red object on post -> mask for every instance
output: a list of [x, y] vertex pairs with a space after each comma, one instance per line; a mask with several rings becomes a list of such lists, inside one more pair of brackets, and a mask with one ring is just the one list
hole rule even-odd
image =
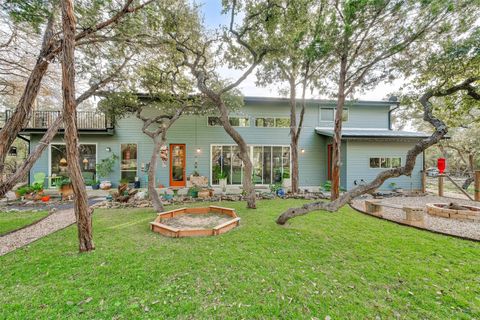
[[446, 168], [446, 162], [445, 158], [439, 158], [437, 161], [437, 167], [441, 175], [442, 174], [443, 174]]

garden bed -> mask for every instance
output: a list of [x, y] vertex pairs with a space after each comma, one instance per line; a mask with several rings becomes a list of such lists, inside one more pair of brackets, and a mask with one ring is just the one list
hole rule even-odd
[[239, 225], [240, 218], [237, 216], [234, 209], [215, 206], [205, 207], [182, 208], [160, 213], [157, 217], [154, 222], [151, 222], [151, 230], [168, 237], [185, 237], [218, 235], [229, 231]]

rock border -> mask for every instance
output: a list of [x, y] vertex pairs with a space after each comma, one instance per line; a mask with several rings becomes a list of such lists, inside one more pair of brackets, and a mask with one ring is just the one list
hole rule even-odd
[[463, 236], [451, 234], [443, 232], [425, 228], [395, 220], [392, 220], [384, 218], [384, 217], [372, 214], [357, 208], [351, 204], [349, 204], [350, 208], [351, 208], [356, 211], [365, 215], [389, 222], [399, 225], [407, 227], [411, 227], [419, 230], [426, 231], [432, 233], [451, 237], [469, 241], [479, 243], [480, 241], [480, 240], [474, 238]]

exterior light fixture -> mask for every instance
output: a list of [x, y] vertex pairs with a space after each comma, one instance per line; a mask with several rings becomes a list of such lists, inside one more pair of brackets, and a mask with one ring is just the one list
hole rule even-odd
[[200, 147], [199, 149], [198, 147], [196, 150], [197, 153], [200, 153], [201, 151]]
[[305, 153], [305, 149], [302, 148], [301, 151], [302, 155], [303, 154]]
[[105, 150], [108, 152], [111, 152], [111, 148], [109, 147], [108, 146]]

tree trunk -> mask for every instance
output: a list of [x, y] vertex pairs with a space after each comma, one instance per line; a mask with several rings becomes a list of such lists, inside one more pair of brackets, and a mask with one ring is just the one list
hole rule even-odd
[[331, 201], [335, 200], [339, 197], [340, 193], [340, 181], [341, 159], [341, 147], [342, 127], [343, 109], [345, 101], [345, 84], [346, 74], [347, 60], [346, 56], [342, 56], [340, 66], [339, 84], [336, 110], [335, 113], [334, 134], [333, 138], [332, 157], [332, 173], [331, 196]]
[[79, 245], [79, 251], [82, 252], [94, 250], [92, 230], [92, 217], [93, 211], [88, 205], [88, 198], [83, 178], [79, 161], [79, 153], [78, 132], [76, 122], [75, 81], [75, 62], [74, 58], [75, 42], [75, 18], [72, 0], [62, 0], [62, 22], [64, 38], [62, 45], [63, 49], [62, 70], [63, 111], [67, 157], [70, 178], [75, 196], [74, 203], [74, 209], [77, 222]]
[[159, 195], [156, 189], [155, 183], [156, 181], [156, 172], [158, 160], [158, 156], [160, 152], [161, 146], [164, 144], [165, 140], [158, 135], [153, 138], [154, 142], [154, 146], [149, 168], [148, 175], [148, 189], [149, 195], [153, 205], [155, 212], [163, 212], [164, 208]]
[[[298, 208], [291, 208], [282, 213], [277, 219], [277, 224], [283, 225], [289, 220], [296, 217], [304, 215], [316, 210], [324, 210], [332, 212], [337, 210], [355, 198], [363, 194], [369, 193], [382, 185], [387, 179], [404, 175], [410, 176], [414, 168], [417, 156], [422, 153], [428, 148], [437, 143], [448, 133], [448, 129], [445, 123], [433, 115], [433, 106], [430, 100], [433, 97], [444, 97], [455, 93], [462, 90], [467, 90], [470, 94], [471, 88], [471, 84], [478, 80], [478, 78], [469, 78], [459, 84], [446, 89], [429, 90], [421, 96], [419, 100], [424, 109], [423, 120], [429, 122], [435, 129], [431, 136], [418, 142], [407, 152], [404, 166], [387, 170], [381, 172], [370, 182], [364, 185], [360, 185], [345, 193], [337, 199], [330, 202], [324, 202], [322, 201], [310, 203]], [[480, 100], [480, 96], [474, 95], [476, 100]]]
[[242, 184], [243, 184], [243, 189], [246, 195], [245, 195], [247, 203], [247, 208], [254, 209], [256, 208], [256, 196], [254, 186], [252, 179], [253, 173], [253, 165], [251, 161], [250, 157], [248, 153], [248, 148], [247, 144], [243, 138], [233, 127], [230, 123], [228, 117], [228, 113], [227, 108], [222, 99], [220, 97], [215, 101], [220, 113], [220, 119], [225, 130], [230, 136], [237, 144], [239, 148], [239, 158], [241, 159], [244, 166], [244, 172]]
[[12, 176], [10, 177], [0, 185], [0, 198], [2, 197], [27, 175], [28, 173], [47, 147], [61, 126], [63, 119], [61, 114], [53, 123], [46, 132], [34, 150], [30, 152], [27, 158]]
[[55, 14], [52, 14], [49, 18], [44, 34], [43, 39], [42, 46], [35, 65], [30, 74], [25, 86], [24, 90], [15, 110], [10, 118], [6, 121], [4, 126], [0, 131], [0, 176], [3, 174], [5, 159], [9, 149], [29, 117], [35, 100], [38, 94], [42, 80], [46, 73], [49, 63], [45, 58], [49, 54], [52, 49], [53, 45]]
[[291, 182], [291, 190], [293, 194], [298, 193], [299, 183], [299, 177], [298, 154], [298, 140], [297, 135], [296, 112], [296, 89], [295, 78], [290, 79], [290, 122], [291, 154], [291, 176], [290, 174]]

